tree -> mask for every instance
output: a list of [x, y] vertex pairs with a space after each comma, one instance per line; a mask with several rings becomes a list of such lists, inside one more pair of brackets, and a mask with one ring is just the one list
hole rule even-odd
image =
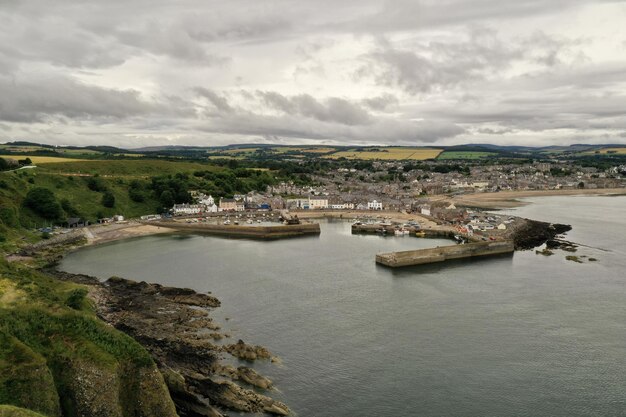
[[114, 207], [115, 203], [115, 196], [109, 191], [108, 191], [103, 194], [102, 199], [102, 206], [110, 208]]
[[170, 190], [166, 190], [161, 193], [159, 200], [162, 206], [167, 209], [171, 208], [174, 204], [174, 198]]
[[90, 177], [86, 180], [87, 184], [87, 186], [90, 190], [98, 192], [106, 191], [107, 188], [106, 185], [102, 179], [98, 177], [94, 176], [95, 177]]
[[23, 203], [24, 206], [29, 208], [42, 217], [49, 220], [60, 220], [63, 214], [62, 208], [51, 190], [41, 187], [35, 187], [28, 192]]
[[139, 189], [135, 188], [129, 188], [128, 193], [129, 197], [132, 201], [140, 203], [145, 201], [145, 197], [144, 195]]

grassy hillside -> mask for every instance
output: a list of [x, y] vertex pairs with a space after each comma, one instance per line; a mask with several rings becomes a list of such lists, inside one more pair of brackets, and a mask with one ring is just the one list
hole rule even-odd
[[[160, 415], [175, 416], [175, 411], [167, 389], [149, 354], [134, 340], [98, 320], [86, 296], [86, 288], [76, 284], [62, 282], [23, 266], [0, 259], [0, 404], [15, 406], [51, 417], [72, 417], [82, 415], [100, 415], [123, 416], [128, 415], [149, 416], [148, 409], [161, 409]], [[23, 410], [19, 411], [2, 406], [0, 415], [35, 415]], [[126, 398], [142, 398], [142, 402], [130, 401]]]
[[84, 160], [72, 162], [48, 163], [41, 167], [44, 172], [60, 174], [84, 174], [91, 175], [98, 174], [101, 176], [112, 176], [118, 178], [138, 178], [159, 175], [182, 173], [190, 173], [200, 170], [210, 170], [215, 171], [220, 169], [212, 165], [197, 162], [179, 161], [155, 160], [142, 159], [140, 160], [132, 159], [134, 160]]
[[[82, 218], [94, 222], [101, 218], [120, 214], [127, 218], [136, 218], [146, 214], [159, 213], [177, 203], [192, 202], [189, 190], [198, 190], [217, 197], [229, 197], [237, 193], [246, 193], [252, 190], [264, 190], [268, 185], [277, 182], [276, 174], [266, 169], [221, 167], [204, 163], [184, 161], [144, 160], [77, 161], [72, 162], [48, 163], [34, 168], [0, 172], [0, 248], [11, 252], [19, 242], [37, 240], [41, 234], [36, 232], [38, 228], [54, 225], [63, 225], [68, 218]], [[41, 190], [51, 195], [46, 204], [41, 204]], [[32, 194], [38, 191], [38, 197], [34, 200]]]

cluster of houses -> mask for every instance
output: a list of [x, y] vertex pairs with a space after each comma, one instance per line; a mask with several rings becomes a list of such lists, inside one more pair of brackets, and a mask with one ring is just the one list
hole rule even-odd
[[248, 195], [236, 195], [232, 198], [220, 198], [217, 204], [212, 196], [199, 193], [191, 193], [196, 201], [195, 203], [176, 204], [171, 208], [171, 213], [176, 216], [180, 216], [224, 212], [242, 212], [248, 210], [292, 209], [315, 210], [383, 210], [383, 203], [376, 200], [356, 204], [352, 202], [331, 202], [327, 196], [309, 196], [305, 198], [282, 199], [281, 197], [271, 199], [255, 193]]

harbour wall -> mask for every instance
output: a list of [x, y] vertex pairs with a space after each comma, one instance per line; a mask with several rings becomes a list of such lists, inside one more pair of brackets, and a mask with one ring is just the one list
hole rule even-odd
[[183, 223], [172, 221], [151, 221], [144, 223], [150, 225], [164, 227], [176, 230], [194, 233], [198, 233], [232, 237], [236, 237], [258, 239], [276, 239], [320, 234], [320, 225], [317, 223], [310, 223], [294, 225], [260, 226], [230, 225], [209, 224], [197, 223]]
[[376, 257], [376, 263], [390, 267], [400, 267], [434, 263], [450, 260], [476, 257], [489, 256], [513, 253], [515, 244], [511, 241], [494, 241], [492, 242], [480, 242], [417, 250], [405, 251], [377, 254]]

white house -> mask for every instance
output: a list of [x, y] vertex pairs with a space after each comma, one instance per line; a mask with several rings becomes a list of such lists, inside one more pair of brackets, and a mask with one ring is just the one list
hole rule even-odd
[[422, 215], [431, 216], [431, 209], [429, 205], [425, 205], [423, 206], [422, 206], [420, 211]]
[[368, 210], [381, 210], [383, 209], [383, 205], [382, 202], [378, 202], [377, 200], [373, 200], [373, 201], [367, 203], [367, 206]]
[[506, 230], [507, 228], [506, 224], [502, 223], [498, 225], [497, 228], [497, 229], [502, 230]]
[[326, 197], [309, 197], [309, 208], [312, 209], [325, 209], [329, 207], [328, 198]]
[[215, 202], [214, 198], [210, 195], [201, 194], [198, 199], [198, 203], [207, 206], [207, 207], [212, 206], [216, 203]]
[[204, 211], [204, 206], [200, 204], [175, 204], [172, 210], [175, 215], [185, 215], [198, 214]]

